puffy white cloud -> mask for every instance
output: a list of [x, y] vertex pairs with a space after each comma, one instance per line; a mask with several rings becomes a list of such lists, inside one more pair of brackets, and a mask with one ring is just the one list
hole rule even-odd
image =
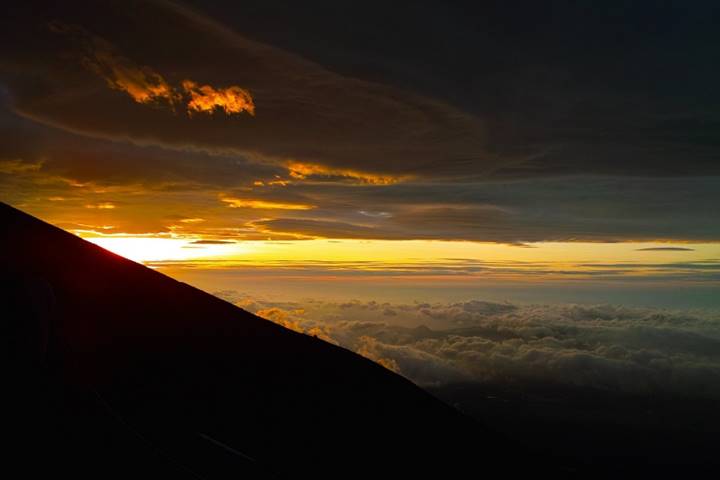
[[235, 292], [221, 292], [222, 296], [249, 310], [307, 333], [319, 332], [321, 337], [355, 351], [423, 385], [439, 385], [461, 381], [482, 382], [509, 382], [540, 381], [564, 385], [579, 385], [628, 392], [672, 391], [704, 396], [720, 396], [720, 313], [711, 311], [677, 311], [604, 305], [524, 305], [473, 300], [469, 302], [396, 304], [354, 301], [337, 303], [314, 300], [279, 303], [244, 296]]

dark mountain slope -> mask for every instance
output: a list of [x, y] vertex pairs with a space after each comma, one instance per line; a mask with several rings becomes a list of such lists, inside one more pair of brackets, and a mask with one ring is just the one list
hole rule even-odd
[[292, 332], [203, 292], [113, 254], [6, 205], [0, 203], [0, 263], [3, 281], [3, 348], [8, 352], [7, 396], [12, 404], [5, 410], [8, 438], [14, 439], [11, 455], [29, 473], [25, 478], [47, 471], [83, 478], [228, 478], [235, 475], [314, 478], [441, 474], [451, 478], [469, 469], [480, 476], [503, 470], [506, 474], [517, 470], [507, 456], [515, 453], [503, 440], [399, 376], [358, 355], [315, 338]]

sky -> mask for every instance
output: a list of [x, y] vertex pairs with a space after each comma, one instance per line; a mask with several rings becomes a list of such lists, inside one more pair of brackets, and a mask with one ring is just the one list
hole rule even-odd
[[199, 287], [246, 304], [292, 302], [297, 312], [311, 300], [340, 305], [349, 300], [407, 305], [480, 301], [509, 302], [523, 312], [531, 305], [612, 304], [615, 308], [720, 309], [720, 253], [719, 70], [714, 62], [720, 35], [713, 21], [720, 7], [716, 2], [414, 1], [121, 1], [30, 2], [9, 5], [0, 45], [0, 200], [120, 254]]

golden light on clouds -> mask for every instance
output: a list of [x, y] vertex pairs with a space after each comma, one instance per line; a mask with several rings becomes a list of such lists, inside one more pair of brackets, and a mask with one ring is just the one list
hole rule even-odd
[[373, 174], [350, 169], [337, 168], [329, 167], [317, 164], [294, 161], [288, 161], [285, 166], [288, 170], [291, 177], [299, 180], [306, 179], [313, 176], [330, 177], [340, 177], [374, 185], [391, 185], [407, 179], [409, 177]]
[[187, 103], [188, 113], [196, 112], [211, 113], [217, 110], [222, 110], [228, 115], [246, 112], [251, 115], [255, 115], [255, 106], [252, 97], [248, 91], [238, 86], [233, 86], [223, 89], [216, 89], [209, 85], [200, 85], [190, 80], [186, 80], [182, 82], [182, 86], [185, 92], [190, 97]]
[[290, 317], [289, 313], [300, 315], [304, 312], [301, 310], [297, 310], [290, 312], [274, 307], [276, 308], [271, 308], [259, 310], [256, 314], [261, 317], [300, 333], [304, 333], [304, 330], [301, 325]]
[[294, 203], [278, 202], [254, 199], [246, 199], [227, 196], [221, 197], [221, 201], [227, 203], [229, 207], [234, 208], [268, 209], [289, 210], [309, 210], [314, 208], [313, 205]]

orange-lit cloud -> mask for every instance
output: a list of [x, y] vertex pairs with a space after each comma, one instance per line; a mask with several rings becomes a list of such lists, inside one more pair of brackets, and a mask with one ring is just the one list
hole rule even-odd
[[291, 210], [309, 210], [315, 207], [313, 205], [293, 203], [278, 202], [254, 199], [247, 199], [225, 196], [221, 197], [221, 201], [227, 203], [229, 207], [234, 208], [270, 209]]
[[359, 339], [359, 344], [356, 350], [356, 353], [376, 362], [389, 370], [400, 374], [400, 369], [398, 364], [394, 359], [383, 356], [379, 353], [377, 346], [379, 343], [375, 338], [368, 336], [361, 336]]
[[106, 80], [107, 84], [112, 88], [125, 92], [137, 102], [144, 104], [160, 101], [165, 101], [172, 105], [179, 100], [179, 96], [161, 75], [146, 66], [138, 66], [128, 59], [114, 54], [108, 49], [96, 49], [92, 57], [86, 57], [84, 63], [90, 69]]
[[92, 209], [114, 209], [116, 208], [115, 204], [108, 202], [100, 202], [102, 203], [91, 204], [87, 204], [86, 203], [85, 208]]
[[85, 67], [105, 80], [109, 87], [126, 93], [137, 102], [144, 104], [160, 101], [165, 101], [172, 105], [179, 100], [179, 96], [163, 77], [148, 66], [139, 65], [118, 53], [112, 44], [76, 25], [67, 25], [60, 22], [53, 22], [49, 27], [55, 33], [67, 34], [80, 41], [83, 50], [82, 63]]
[[19, 159], [11, 159], [7, 160], [0, 160], [0, 174], [10, 174], [34, 172], [41, 170], [43, 163], [42, 161], [34, 162], [26, 162]]
[[201, 112], [210, 114], [218, 110], [222, 110], [228, 115], [246, 112], [253, 116], [255, 112], [255, 106], [252, 97], [248, 91], [238, 86], [231, 86], [224, 89], [216, 89], [209, 85], [200, 85], [190, 80], [184, 80], [182, 83], [183, 90], [189, 97], [187, 104], [188, 113]]
[[381, 175], [357, 171], [351, 169], [347, 169], [327, 167], [322, 165], [295, 161], [285, 163], [291, 177], [297, 179], [305, 179], [312, 176], [325, 177], [340, 177], [346, 179], [350, 179], [364, 183], [376, 185], [389, 185], [397, 183], [408, 178], [408, 177], [399, 176]]
[[[300, 333], [304, 333], [303, 327], [295, 320], [290, 315], [288, 311], [276, 307], [256, 311], [256, 316], [257, 315], [273, 322]], [[302, 314], [303, 312], [301, 311], [291, 313]]]
[[277, 175], [275, 175], [275, 178], [271, 180], [264, 180], [266, 181], [258, 180], [253, 182], [253, 186], [259, 187], [270, 186], [287, 186], [293, 182], [290, 180], [284, 179]]
[[[330, 336], [329, 327], [324, 325], [320, 326], [311, 326], [307, 329], [302, 323], [305, 310], [301, 308], [299, 309], [287, 310], [277, 307], [272, 307], [263, 309], [256, 310], [255, 314], [294, 331], [308, 335], [311, 335], [331, 343], [338, 343]], [[235, 303], [242, 308], [253, 310], [253, 307], [258, 305], [253, 300], [247, 299]]]
[[156, 103], [162, 101], [172, 106], [184, 102], [188, 113], [198, 112], [213, 113], [217, 110], [222, 110], [228, 115], [246, 112], [254, 116], [255, 107], [252, 97], [248, 91], [238, 86], [217, 89], [209, 85], [200, 85], [189, 79], [183, 81], [180, 88], [175, 88], [159, 73], [148, 66], [139, 65], [130, 59], [118, 53], [113, 45], [107, 41], [88, 32], [82, 27], [55, 22], [50, 25], [51, 30], [57, 33], [69, 34], [82, 41], [83, 53], [82, 62], [84, 66], [105, 80], [110, 88], [125, 92], [135, 101], [142, 104]]

